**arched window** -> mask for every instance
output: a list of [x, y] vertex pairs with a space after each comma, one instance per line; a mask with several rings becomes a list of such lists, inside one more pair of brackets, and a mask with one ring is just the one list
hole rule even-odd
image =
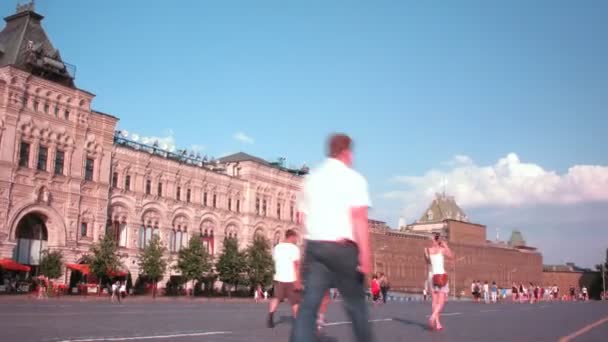
[[169, 234], [169, 251], [171, 252], [175, 252], [175, 246], [176, 232], [174, 228]]
[[179, 229], [177, 232], [176, 230], [176, 236], [174, 244], [174, 250], [175, 252], [179, 251], [181, 246], [182, 240], [182, 233]]
[[140, 226], [139, 231], [138, 244], [139, 248], [144, 248], [145, 244], [145, 228], [142, 224], [142, 226]]
[[214, 255], [214, 234], [215, 224], [211, 219], [206, 219], [201, 226], [201, 239], [203, 246], [209, 255]]
[[145, 236], [144, 247], [148, 244], [152, 236], [153, 230], [154, 229], [150, 226], [148, 226], [146, 227]]
[[119, 240], [118, 240], [120, 248], [121, 247], [126, 247], [127, 245], [127, 227], [126, 223], [122, 223], [120, 224], [119, 233]]
[[281, 233], [280, 231], [276, 231], [274, 236], [273, 245], [275, 246], [280, 243], [281, 239]]
[[182, 227], [182, 243], [181, 247], [183, 248], [187, 247], [189, 242], [188, 233], [186, 227]]

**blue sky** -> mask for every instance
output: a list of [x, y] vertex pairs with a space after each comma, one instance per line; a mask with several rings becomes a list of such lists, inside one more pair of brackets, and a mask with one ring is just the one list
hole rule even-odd
[[[607, 1], [509, 1], [501, 4], [485, 1], [461, 1], [444, 4], [416, 1], [205, 1], [183, 0], [179, 2], [42, 0], [36, 2], [49, 36], [66, 61], [78, 66], [77, 85], [98, 95], [93, 107], [120, 117], [120, 127], [143, 136], [156, 136], [183, 147], [194, 147], [215, 156], [242, 150], [269, 159], [284, 156], [293, 165], [314, 164], [322, 159], [324, 138], [332, 131], [345, 131], [356, 140], [356, 167], [368, 177], [375, 205], [372, 215], [395, 226], [400, 215], [411, 221], [422, 213], [440, 178], [448, 180], [447, 191], [458, 196], [472, 220], [489, 225], [489, 234], [499, 227], [505, 234], [514, 227], [522, 230], [528, 241], [544, 250], [546, 262], [575, 261], [587, 266], [604, 257], [608, 243], [608, 191], [608, 115], [608, 43]], [[14, 12], [15, 0], [1, 2], [0, 12], [7, 15]], [[476, 181], [489, 173], [499, 178], [498, 193], [490, 182]], [[571, 195], [568, 200], [555, 200], [558, 188]], [[404, 177], [418, 177], [418, 183], [399, 181]], [[530, 182], [544, 186], [530, 194]], [[455, 156], [468, 156], [464, 167]], [[573, 166], [583, 166], [576, 172], [569, 172]], [[457, 171], [467, 169], [468, 179]], [[512, 152], [517, 158], [506, 158]]]

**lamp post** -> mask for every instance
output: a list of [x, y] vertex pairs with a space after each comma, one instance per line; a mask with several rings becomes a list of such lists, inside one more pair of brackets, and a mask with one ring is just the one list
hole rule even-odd
[[453, 285], [453, 289], [454, 297], [457, 297], [456, 286], [456, 266], [457, 262], [465, 259], [466, 257], [464, 256], [457, 259], [455, 259], [454, 264], [454, 274]]

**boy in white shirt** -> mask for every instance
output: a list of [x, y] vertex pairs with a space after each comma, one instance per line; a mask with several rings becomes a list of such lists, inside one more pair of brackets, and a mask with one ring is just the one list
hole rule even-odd
[[274, 323], [273, 315], [278, 306], [279, 302], [288, 299], [292, 307], [292, 312], [295, 319], [298, 310], [300, 283], [299, 278], [299, 273], [300, 251], [296, 244], [297, 242], [297, 233], [293, 230], [288, 230], [285, 234], [285, 242], [280, 243], [274, 247], [273, 253], [273, 257], [275, 264], [274, 289], [274, 297], [271, 301], [269, 307], [269, 312], [267, 324], [269, 328], [274, 328]]

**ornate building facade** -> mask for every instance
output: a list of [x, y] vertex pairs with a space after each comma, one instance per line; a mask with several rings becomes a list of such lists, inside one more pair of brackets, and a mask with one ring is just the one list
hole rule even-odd
[[257, 233], [277, 242], [288, 228], [300, 230], [295, 209], [295, 196], [305, 170], [294, 170], [242, 153], [211, 161], [183, 153], [174, 153], [126, 139], [116, 129], [118, 118], [91, 109], [94, 95], [75, 86], [73, 69], [62, 58], [58, 50], [54, 48], [41, 25], [43, 17], [34, 11], [33, 5], [18, 6], [17, 13], [6, 18], [6, 26], [0, 33], [0, 258], [12, 258], [35, 269], [44, 250], [62, 250], [66, 263], [78, 263], [93, 244], [105, 234], [112, 234], [117, 241], [123, 265], [135, 276], [139, 273], [136, 260], [139, 249], [145, 246], [153, 234], [158, 234], [167, 247], [171, 262], [175, 262], [175, 255], [191, 237], [200, 237], [211, 255], [220, 253], [222, 239], [227, 236], [236, 237], [241, 248], [247, 246]]

